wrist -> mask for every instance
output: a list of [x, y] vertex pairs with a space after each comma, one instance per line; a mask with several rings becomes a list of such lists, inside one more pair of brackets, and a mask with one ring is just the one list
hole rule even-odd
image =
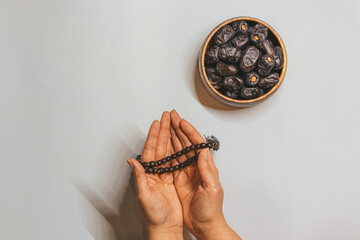
[[147, 226], [147, 229], [149, 240], [162, 240], [164, 239], [175, 240], [179, 239], [183, 240], [183, 228], [177, 227], [172, 227], [152, 226]]
[[196, 238], [196, 239], [200, 240], [207, 239], [205, 240], [216, 239], [223, 239], [220, 237], [230, 229], [230, 228], [226, 222], [225, 218], [222, 216], [221, 218], [215, 219], [210, 222], [198, 224], [198, 226], [194, 229], [194, 233], [193, 233]]

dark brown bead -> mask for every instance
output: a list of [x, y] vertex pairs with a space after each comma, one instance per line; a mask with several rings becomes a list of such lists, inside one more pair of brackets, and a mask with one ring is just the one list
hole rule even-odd
[[206, 143], [201, 143], [201, 148], [206, 148]]
[[157, 172], [157, 168], [153, 168], [152, 173], [156, 174]]
[[196, 144], [195, 147], [195, 149], [200, 149], [201, 145], [200, 144]]
[[[148, 173], [149, 172], [149, 168], [145, 168], [145, 173]], [[151, 169], [151, 168], [150, 167], [150, 169]]]
[[191, 151], [190, 148], [191, 147], [186, 147], [185, 150], [186, 153], [189, 153]]
[[194, 144], [193, 146], [192, 144], [189, 148], [191, 149], [189, 150], [194, 150], [195, 148]]
[[171, 157], [172, 159], [176, 159], [177, 158], [176, 154], [172, 154]]
[[164, 168], [159, 168], [158, 170], [158, 174], [160, 174], [160, 175], [164, 173]]
[[170, 170], [170, 168], [169, 167], [165, 167], [165, 172], [169, 172]]
[[180, 168], [184, 168], [185, 166], [185, 164], [184, 163], [180, 163], [179, 166]]
[[186, 152], [186, 150], [184, 148], [182, 151], [181, 149], [181, 153], [183, 156]]
[[149, 163], [148, 162], [144, 162], [143, 165], [145, 167], [149, 167]]
[[174, 167], [170, 167], [169, 170], [169, 172], [173, 172], [174, 171]]
[[173, 170], [179, 170], [179, 165], [175, 165], [173, 168], [175, 169]]
[[158, 167], [159, 166], [163, 164], [162, 160], [158, 160], [156, 163]]
[[150, 161], [149, 163], [149, 167], [151, 167], [152, 168], [156, 166], [156, 163], [154, 161]]
[[182, 154], [181, 150], [180, 152], [179, 150], [176, 154], [177, 157], [180, 157]]
[[184, 165], [185, 167], [189, 165], [189, 160], [186, 160], [184, 163]]
[[193, 161], [193, 157], [192, 157], [187, 160], [190, 165]]
[[168, 156], [164, 159], [166, 159], [166, 163], [167, 162], [171, 161], [171, 157], [169, 156]]
[[212, 144], [211, 143], [207, 143], [207, 148], [211, 148], [212, 146]]
[[153, 168], [148, 168], [148, 173], [152, 173], [153, 172]]

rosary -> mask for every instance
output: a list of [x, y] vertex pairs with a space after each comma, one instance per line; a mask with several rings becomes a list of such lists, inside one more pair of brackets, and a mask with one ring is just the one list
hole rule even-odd
[[152, 173], [161, 175], [162, 174], [168, 172], [173, 172], [184, 168], [188, 166], [192, 163], [197, 161], [198, 158], [198, 154], [196, 154], [185, 161], [171, 167], [158, 167], [168, 162], [172, 161], [171, 160], [186, 154], [194, 150], [203, 149], [207, 148], [212, 149], [216, 151], [220, 148], [220, 143], [217, 138], [213, 136], [207, 137], [205, 135], [205, 140], [207, 141], [199, 144], [191, 145], [175, 153], [160, 160], [147, 162], [141, 162], [141, 155], [138, 155], [135, 159], [141, 163], [145, 170], [146, 173]]

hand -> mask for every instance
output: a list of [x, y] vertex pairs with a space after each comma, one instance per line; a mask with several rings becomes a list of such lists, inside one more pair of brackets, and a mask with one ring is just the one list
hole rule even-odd
[[[146, 222], [149, 238], [150, 239], [182, 239], [183, 223], [182, 208], [173, 183], [173, 174], [167, 173], [162, 175], [152, 174], [146, 174], [142, 165], [134, 159], [128, 159], [128, 163], [132, 167], [135, 177], [138, 194], [138, 201]], [[170, 139], [170, 116], [169, 112], [164, 112], [160, 122], [156, 120], [151, 125], [143, 150], [141, 161], [144, 162], [155, 161], [163, 158], [173, 153], [172, 145]]]
[[[213, 160], [212, 154], [208, 148], [201, 150], [197, 150], [198, 156], [197, 166], [194, 164], [174, 173], [174, 182], [182, 207], [184, 218], [184, 223], [188, 230], [198, 239], [242, 239], [227, 225], [222, 211], [223, 197], [223, 189], [220, 183], [218, 171]], [[171, 113], [171, 139], [175, 152], [193, 144], [205, 142], [205, 140], [191, 124], [180, 117], [174, 109]], [[177, 159], [181, 163], [195, 154], [191, 152], [184, 156]]]

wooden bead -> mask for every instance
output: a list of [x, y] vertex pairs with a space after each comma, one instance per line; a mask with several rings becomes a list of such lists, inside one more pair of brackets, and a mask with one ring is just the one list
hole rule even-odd
[[194, 144], [193, 146], [192, 144], [189, 148], [191, 149], [189, 150], [194, 150], [195, 148]]
[[186, 147], [185, 150], [186, 153], [189, 153], [191, 151], [190, 148], [191, 147]]
[[166, 159], [166, 163], [167, 162], [171, 161], [171, 157], [169, 156], [168, 156], [164, 159]]
[[174, 168], [174, 170], [179, 170], [180, 166], [179, 168], [179, 165], [175, 165]]
[[207, 143], [207, 148], [211, 148], [212, 146], [212, 144], [211, 143]]
[[201, 148], [206, 148], [207, 144], [206, 146], [206, 143], [201, 143], [200, 146], [201, 144]]
[[179, 166], [180, 168], [184, 168], [185, 166], [185, 164], [184, 163], [180, 163]]
[[165, 172], [169, 172], [169, 170], [170, 172], [169, 167], [165, 167], [164, 170]]
[[195, 149], [200, 149], [201, 145], [200, 144], [196, 144], [195, 147]]
[[175, 171], [174, 170], [174, 167], [170, 167], [169, 170], [171, 172]]
[[172, 154], [171, 157], [172, 159], [176, 159], [177, 158], [176, 154]]
[[182, 154], [181, 150], [180, 152], [179, 150], [176, 154], [177, 157], [180, 157]]
[[149, 163], [149, 167], [151, 167], [152, 168], [156, 166], [156, 163], [154, 161], [150, 161]]

